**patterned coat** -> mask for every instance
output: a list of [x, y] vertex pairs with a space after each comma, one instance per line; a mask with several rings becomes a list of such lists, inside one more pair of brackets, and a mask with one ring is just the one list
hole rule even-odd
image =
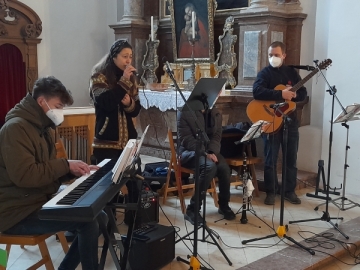
[[[138, 95], [138, 90], [135, 81], [131, 81], [121, 76], [115, 87], [112, 87], [108, 84], [107, 79], [103, 73], [94, 73], [91, 78], [90, 83], [90, 95], [94, 102], [96, 118], [95, 131], [95, 136], [93, 146], [95, 148], [111, 148], [120, 150], [125, 147], [129, 139], [137, 139], [137, 133], [133, 123], [132, 118], [137, 116], [139, 114], [141, 107]], [[120, 102], [127, 92], [131, 98], [131, 103], [129, 107], [126, 107]]]

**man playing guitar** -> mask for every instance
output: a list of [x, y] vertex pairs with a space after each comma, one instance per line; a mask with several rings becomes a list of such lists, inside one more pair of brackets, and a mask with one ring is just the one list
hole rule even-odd
[[[306, 98], [307, 94], [306, 88], [302, 86], [295, 91], [291, 91], [292, 87], [302, 80], [296, 70], [283, 64], [286, 55], [285, 50], [285, 46], [282, 42], [276, 41], [271, 44], [268, 50], [268, 56], [270, 65], [262, 69], [258, 74], [253, 86], [253, 95], [255, 100], [274, 101], [274, 102], [290, 101], [297, 102], [302, 101]], [[275, 204], [275, 197], [278, 187], [278, 182], [276, 168], [279, 150], [282, 143], [283, 132], [281, 127], [271, 134], [265, 134], [264, 138], [264, 154], [265, 158], [264, 171], [264, 177], [265, 189], [267, 194], [264, 203], [270, 205]], [[296, 186], [297, 172], [296, 164], [298, 147], [299, 135], [298, 128], [299, 124], [296, 115], [294, 111], [288, 115], [291, 120], [288, 126], [288, 134], [287, 153], [285, 158], [287, 159], [287, 175], [285, 187], [285, 199], [294, 204], [300, 204], [301, 200], [297, 196], [294, 191]], [[279, 85], [282, 85], [282, 91], [279, 91]]]

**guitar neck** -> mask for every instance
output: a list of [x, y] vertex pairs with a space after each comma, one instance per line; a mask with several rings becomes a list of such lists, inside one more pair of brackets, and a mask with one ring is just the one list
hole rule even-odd
[[300, 81], [293, 86], [290, 90], [290, 91], [295, 92], [299, 89], [311, 78], [320, 70], [317, 68], [315, 69]]

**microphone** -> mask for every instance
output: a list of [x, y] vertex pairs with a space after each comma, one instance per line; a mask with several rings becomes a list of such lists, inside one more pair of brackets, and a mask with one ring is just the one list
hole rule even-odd
[[163, 62], [165, 62], [167, 69], [166, 69], [168, 73], [173, 74], [174, 74], [174, 73], [168, 61], [167, 62], [167, 58], [164, 56], [162, 59]]
[[[133, 70], [132, 73], [134, 76], [138, 77], [139, 75], [136, 70]], [[131, 67], [130, 63], [129, 65], [125, 66], [127, 67]]]
[[297, 65], [299, 66], [295, 65], [290, 65], [288, 66], [293, 68], [300, 69], [301, 69], [309, 71], [315, 70], [315, 67], [307, 65]]
[[285, 106], [289, 104], [286, 102], [281, 102], [283, 103], [279, 103], [271, 104], [268, 106], [271, 108], [276, 108], [274, 109], [279, 108], [280, 108]]
[[132, 71], [132, 74], [137, 77], [139, 77], [139, 73], [138, 75], [137, 71], [133, 70], [135, 71]]

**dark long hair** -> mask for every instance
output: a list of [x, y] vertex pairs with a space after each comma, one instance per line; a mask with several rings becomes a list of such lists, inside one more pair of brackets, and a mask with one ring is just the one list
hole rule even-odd
[[114, 87], [117, 83], [117, 81], [116, 74], [121, 73], [122, 73], [122, 69], [121, 71], [115, 64], [112, 58], [116, 58], [117, 56], [123, 49], [128, 48], [132, 50], [132, 46], [125, 40], [118, 40], [114, 42], [115, 43], [111, 46], [110, 51], [110, 52], [103, 57], [93, 68], [91, 74], [93, 75], [96, 73], [101, 73], [105, 76], [110, 87]]

